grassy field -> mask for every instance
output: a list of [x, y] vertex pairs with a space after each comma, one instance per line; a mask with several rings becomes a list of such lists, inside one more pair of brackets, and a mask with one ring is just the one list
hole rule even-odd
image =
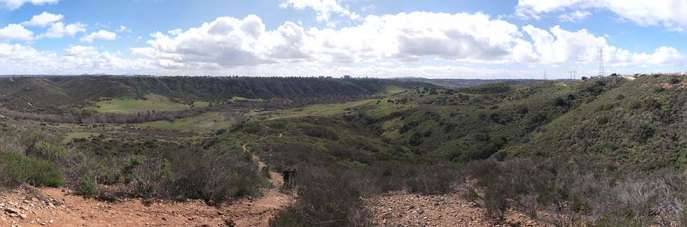
[[225, 115], [225, 113], [215, 112], [209, 112], [203, 114], [191, 117], [186, 118], [178, 119], [174, 121], [158, 121], [150, 122], [139, 124], [141, 126], [154, 128], [163, 129], [200, 132], [203, 131], [209, 131], [216, 130], [229, 127], [233, 124], [233, 120]]
[[333, 116], [338, 114], [342, 114], [352, 108], [360, 107], [365, 105], [374, 104], [377, 100], [371, 99], [373, 100], [365, 100], [350, 102], [331, 104], [319, 104], [307, 106], [301, 108], [297, 108], [277, 111], [264, 113], [261, 113], [258, 119], [265, 119], [272, 120], [290, 118], [297, 118], [311, 116], [321, 116], [319, 117]]
[[208, 102], [197, 102], [192, 105], [189, 105], [175, 102], [166, 97], [152, 94], [145, 96], [145, 99], [140, 99], [120, 98], [104, 101], [97, 102], [93, 110], [102, 113], [116, 113], [127, 114], [151, 111], [179, 111], [189, 109], [192, 107], [204, 107], [208, 106]]

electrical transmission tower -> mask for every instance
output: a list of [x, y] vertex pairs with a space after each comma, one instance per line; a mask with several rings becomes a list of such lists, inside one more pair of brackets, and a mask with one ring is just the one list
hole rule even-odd
[[604, 61], [604, 51], [602, 46], [600, 49], [599, 47], [599, 76], [603, 77], [604, 76], [606, 75]]

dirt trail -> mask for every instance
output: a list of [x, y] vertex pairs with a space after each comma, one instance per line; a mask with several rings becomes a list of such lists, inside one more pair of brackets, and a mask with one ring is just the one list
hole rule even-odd
[[[273, 187], [271, 191], [275, 191], [278, 192], [278, 189], [282, 187], [284, 183], [284, 177], [279, 173], [269, 170], [270, 181]], [[264, 168], [268, 168], [267, 164], [262, 161], [259, 156], [258, 156], [251, 152], [250, 151], [247, 144], [243, 144], [242, 147], [243, 152], [250, 154], [253, 161], [257, 164], [259, 173], [260, 172], [262, 172]]]
[[[219, 207], [208, 206], [203, 201], [172, 202], [166, 201], [158, 201], [146, 204], [141, 199], [134, 199], [116, 203], [108, 203], [85, 198], [71, 194], [67, 189], [43, 188], [37, 189], [29, 187], [23, 187], [16, 190], [0, 193], [0, 226], [127, 226], [233, 226], [268, 226], [269, 220], [281, 210], [291, 205], [295, 200], [294, 196], [278, 191], [283, 183], [283, 177], [278, 173], [270, 171], [270, 177], [273, 187], [265, 191], [263, 197], [242, 199]], [[261, 169], [267, 166], [254, 154], [253, 158]], [[249, 152], [245, 145], [244, 152]]]

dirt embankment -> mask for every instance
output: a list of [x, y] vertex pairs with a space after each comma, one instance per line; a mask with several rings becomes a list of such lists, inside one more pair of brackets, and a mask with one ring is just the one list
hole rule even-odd
[[200, 201], [174, 202], [145, 202], [138, 199], [115, 203], [107, 203], [72, 195], [65, 189], [44, 188], [34, 189], [24, 187], [16, 190], [0, 193], [0, 226], [232, 226], [267, 226], [270, 219], [280, 210], [290, 205], [293, 201], [292, 197], [274, 190], [267, 191], [263, 197], [252, 199], [244, 199], [218, 207], [209, 206]]

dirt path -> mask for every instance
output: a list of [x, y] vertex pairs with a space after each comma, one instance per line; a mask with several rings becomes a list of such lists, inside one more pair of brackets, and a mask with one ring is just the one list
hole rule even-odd
[[[29, 187], [24, 187], [12, 191], [0, 193], [0, 226], [104, 226], [233, 226], [268, 226], [269, 220], [281, 210], [291, 205], [295, 200], [293, 196], [279, 191], [284, 179], [279, 173], [270, 172], [270, 177], [273, 187], [265, 191], [263, 197], [252, 199], [246, 198], [218, 207], [209, 206], [201, 201], [173, 202], [158, 201], [146, 204], [138, 199], [134, 199], [116, 203], [108, 203], [85, 198], [71, 194], [65, 189], [46, 188], [36, 189]], [[254, 154], [253, 158], [261, 169], [267, 166]], [[244, 144], [244, 151], [249, 152]]]
[[[279, 188], [283, 187], [284, 181], [284, 177], [279, 173], [270, 170], [269, 172], [270, 178], [270, 183], [271, 181], [273, 188], [270, 190], [278, 192]], [[261, 161], [260, 157], [251, 152], [247, 144], [243, 144], [242, 147], [243, 152], [250, 154], [253, 161], [257, 164], [259, 173], [260, 172], [262, 172], [264, 168], [268, 168], [267, 164], [262, 161]]]

